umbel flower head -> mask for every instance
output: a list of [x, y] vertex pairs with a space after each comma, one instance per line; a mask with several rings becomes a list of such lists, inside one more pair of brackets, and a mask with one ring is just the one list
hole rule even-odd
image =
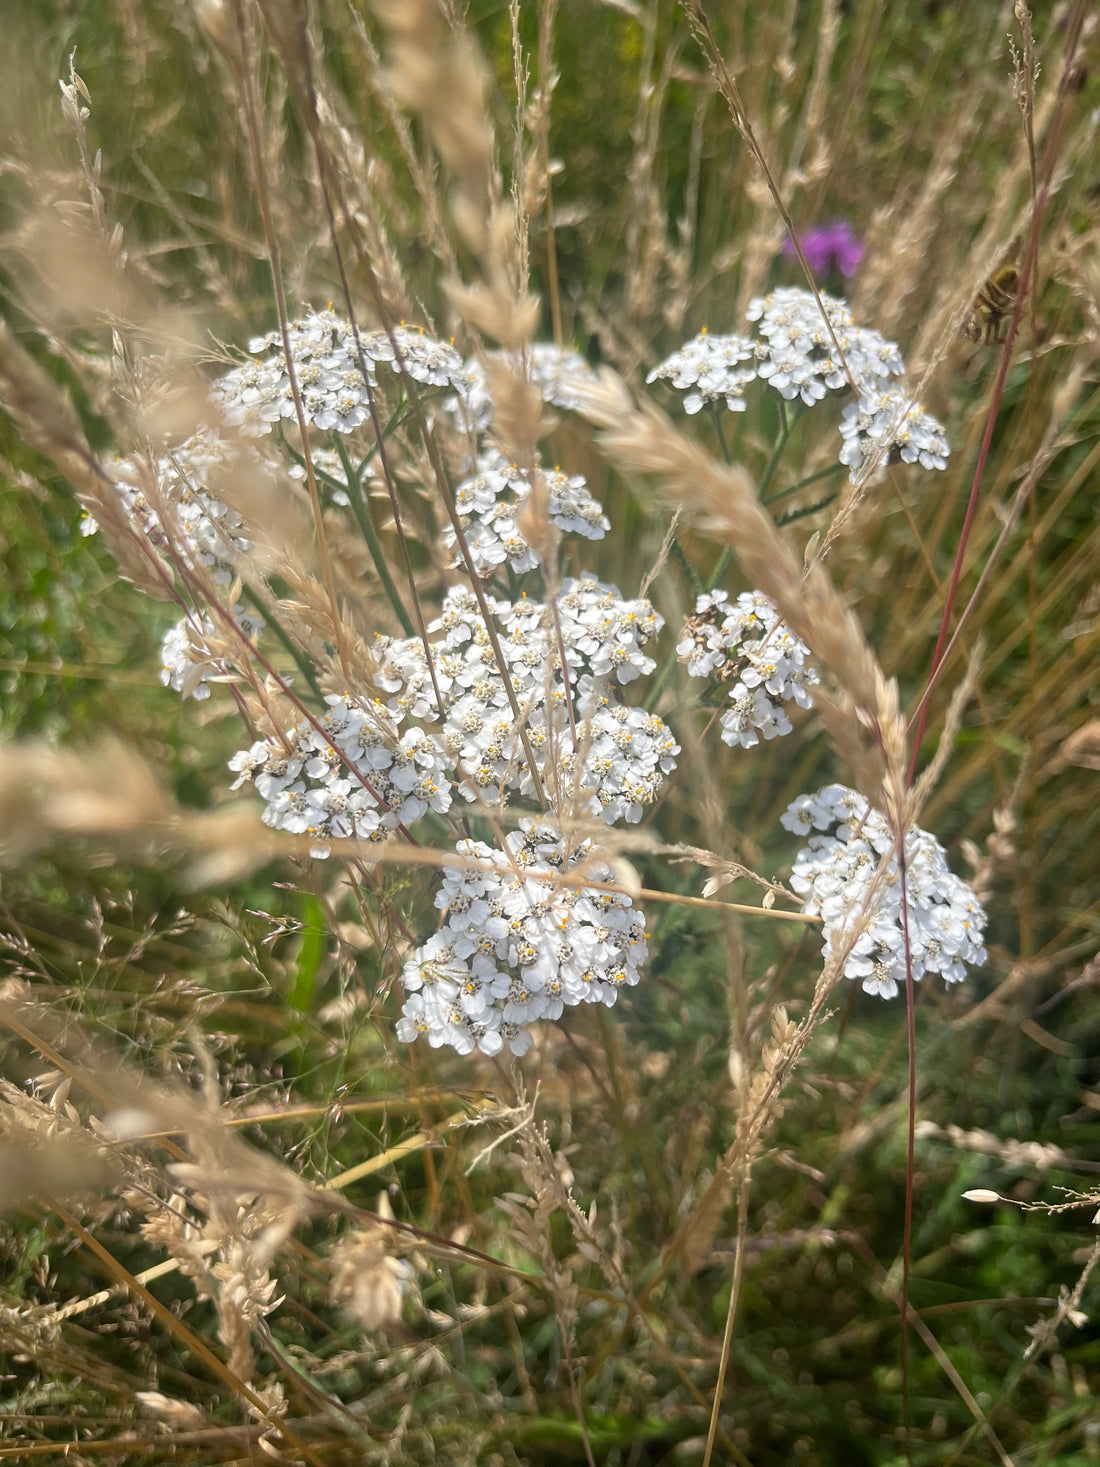
[[[476, 1049], [493, 1056], [507, 1044], [514, 1055], [521, 1055], [532, 1045], [531, 1023], [560, 1017], [565, 1007], [586, 1003], [614, 1004], [622, 987], [635, 985], [648, 952], [644, 918], [626, 893], [601, 889], [615, 883], [610, 868], [592, 859], [591, 841], [569, 846], [549, 819], [525, 819], [505, 838], [503, 850], [470, 839], [458, 843], [457, 854], [472, 859], [470, 867], [447, 868], [435, 904], [447, 913], [442, 927], [406, 962], [402, 983], [407, 996], [397, 1028], [397, 1038], [410, 1043], [423, 1036], [433, 1048], [447, 1045], [466, 1055]], [[599, 886], [565, 886], [554, 878], [575, 872]]]
[[[541, 565], [540, 555], [528, 544], [520, 529], [523, 507], [531, 492], [528, 477], [494, 450], [478, 455], [475, 473], [459, 484], [455, 492], [455, 504], [474, 571], [487, 578], [505, 562], [516, 575]], [[558, 468], [544, 474], [548, 497], [548, 512], [551, 523], [564, 533], [574, 533], [591, 540], [602, 539], [611, 526], [598, 503], [589, 493], [583, 475], [567, 476]], [[442, 544], [453, 553], [449, 565], [453, 570], [465, 565], [454, 528], [448, 524], [443, 533]]]
[[731, 606], [724, 590], [699, 594], [693, 615], [686, 620], [676, 650], [692, 677], [709, 677], [729, 686], [729, 704], [721, 718], [722, 738], [727, 744], [746, 748], [791, 732], [792, 726], [783, 705], [792, 701], [804, 709], [812, 706], [809, 688], [820, 681], [815, 670], [807, 664], [810, 650], [781, 622], [775, 605], [761, 591], [743, 592]]
[[[372, 391], [381, 367], [387, 374], [405, 374], [421, 386], [460, 386], [466, 380], [462, 360], [453, 347], [436, 341], [422, 331], [400, 326], [384, 331], [356, 333], [348, 320], [329, 310], [311, 313], [289, 324], [287, 333], [299, 396], [306, 423], [320, 430], [349, 434], [364, 425], [370, 417]], [[296, 422], [297, 410], [280, 334], [273, 331], [248, 343], [254, 359], [228, 372], [214, 384], [210, 395], [226, 424], [247, 435], [263, 436], [281, 421]]]
[[858, 385], [873, 385], [904, 373], [904, 363], [897, 346], [876, 332], [856, 325], [845, 303], [821, 292], [820, 305], [811, 292], [797, 288], [781, 288], [749, 302], [747, 320], [758, 323], [756, 350], [760, 360], [759, 375], [790, 401], [800, 397], [807, 406], [824, 398], [827, 390], [847, 390], [851, 379]]
[[[843, 965], [844, 976], [860, 981], [865, 992], [893, 998], [906, 977], [905, 931], [902, 918], [901, 880], [893, 833], [886, 819], [860, 794], [842, 785], [834, 784], [794, 800], [780, 820], [787, 829], [810, 838], [796, 857], [790, 886], [803, 898], [803, 911], [822, 917], [827, 959], [838, 948], [850, 948]], [[927, 973], [938, 974], [950, 984], [966, 977], [966, 965], [982, 966], [987, 958], [982, 942], [987, 916], [968, 885], [950, 871], [943, 846], [930, 834], [913, 825], [905, 834], [908, 935], [913, 978], [918, 981]], [[884, 880], [874, 883], [882, 858], [888, 858]]]
[[840, 461], [849, 467], [851, 482], [856, 482], [865, 463], [876, 457], [881, 464], [897, 460], [908, 463], [919, 462], [922, 467], [943, 470], [950, 450], [941, 425], [918, 404], [910, 402], [895, 386], [881, 391], [869, 387], [862, 393], [857, 403], [849, 404], [843, 411], [840, 430], [844, 445], [839, 455]]
[[945, 469], [949, 447], [941, 424], [895, 382], [906, 370], [898, 346], [876, 331], [856, 325], [846, 303], [827, 294], [783, 286], [750, 302], [746, 316], [755, 326], [756, 338], [701, 334], [653, 368], [646, 381], [666, 380], [683, 395], [684, 410], [691, 415], [706, 407], [744, 411], [746, 388], [757, 378], [786, 400], [809, 408], [833, 395], [856, 393], [856, 401], [845, 408], [841, 430], [843, 445], [838, 456], [855, 483], [872, 471], [881, 473], [889, 461], [919, 462], [922, 467]]
[[[229, 586], [235, 577], [240, 559], [248, 556], [252, 548], [243, 519], [219, 498], [217, 484], [231, 482], [235, 474], [263, 475], [268, 467], [253, 447], [222, 437], [215, 429], [204, 427], [155, 462], [155, 503], [145, 492], [142, 467], [135, 459], [119, 462], [114, 489], [136, 532], [163, 553], [170, 549], [186, 567], [204, 570], [218, 586]], [[82, 534], [89, 535], [99, 530], [96, 520], [89, 517], [82, 523]]]
[[744, 390], [757, 376], [755, 344], [747, 338], [735, 335], [712, 335], [704, 330], [652, 370], [647, 377], [647, 384], [663, 378], [675, 388], [685, 393], [683, 406], [687, 414], [695, 414], [704, 407], [724, 401], [730, 411], [745, 411]]

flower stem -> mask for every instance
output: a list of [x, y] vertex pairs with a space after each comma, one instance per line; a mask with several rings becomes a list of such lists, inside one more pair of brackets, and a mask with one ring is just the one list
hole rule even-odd
[[768, 498], [762, 498], [762, 504], [771, 505], [776, 503], [781, 499], [787, 497], [805, 487], [838, 472], [843, 466], [839, 464], [832, 464], [800, 480], [777, 491]]
[[336, 445], [344, 470], [350, 503], [383, 587], [406, 637], [412, 637], [414, 633], [412, 621], [404, 607], [388, 567], [384, 551], [370, 517], [359, 472], [353, 465], [342, 441], [338, 435]]
[[261, 599], [251, 587], [246, 584], [242, 587], [242, 599], [254, 607], [260, 614], [263, 620], [265, 630], [270, 629], [285, 650], [289, 653], [300, 673], [318, 700], [323, 702], [323, 695], [312, 665], [301, 647], [297, 645], [272, 614], [272, 607]]
[[760, 481], [758, 492], [762, 503], [767, 503], [767, 492], [790, 434], [793, 424], [787, 413], [785, 399], [779, 398], [780, 431], [771, 455]]

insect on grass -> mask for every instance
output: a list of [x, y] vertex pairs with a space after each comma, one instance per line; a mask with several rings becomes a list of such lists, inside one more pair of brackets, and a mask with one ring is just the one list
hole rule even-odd
[[1016, 297], [1019, 283], [1019, 271], [1015, 265], [1006, 264], [994, 271], [978, 292], [973, 302], [971, 312], [962, 329], [962, 334], [970, 340], [984, 344], [1002, 343], [1006, 337], [1011, 310]]

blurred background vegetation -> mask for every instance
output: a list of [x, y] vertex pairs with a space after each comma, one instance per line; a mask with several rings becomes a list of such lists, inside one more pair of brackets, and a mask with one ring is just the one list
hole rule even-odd
[[[1082, 1466], [1099, 1461], [1100, 1342], [1093, 1280], [1028, 1361], [1029, 1334], [1078, 1283], [1094, 1248], [1100, 1130], [1096, 851], [1097, 399], [1097, 38], [1092, 14], [1066, 102], [1054, 192], [1040, 226], [1039, 290], [1002, 398], [962, 587], [972, 592], [1050, 422], [1059, 438], [966, 634], [981, 666], [979, 690], [924, 819], [966, 875], [965, 843], [998, 855], [989, 906], [990, 965], [958, 988], [919, 991], [917, 1140], [911, 1302], [941, 1353], [913, 1333], [909, 1353], [912, 1461]], [[730, 1027], [765, 1039], [775, 1003], [804, 1010], [818, 969], [818, 939], [672, 905], [652, 912], [650, 977], [611, 1013], [575, 1012], [518, 1065], [580, 1206], [595, 1206], [646, 1322], [614, 1295], [559, 1216], [551, 1234], [561, 1266], [580, 1288], [570, 1357], [552, 1294], [439, 1252], [417, 1275], [422, 1304], [389, 1334], [367, 1333], [324, 1299], [322, 1262], [336, 1222], [312, 1219], [284, 1268], [262, 1372], [283, 1380], [312, 1457], [323, 1462], [585, 1462], [570, 1374], [575, 1371], [591, 1458], [607, 1465], [702, 1461], [731, 1281], [737, 1218], [726, 1212], [701, 1257], [651, 1280], [652, 1268], [731, 1140]], [[948, 323], [1030, 219], [1026, 143], [1012, 85], [1011, 6], [817, 1], [723, 9], [711, 17], [798, 228], [843, 216], [868, 249], [848, 296], [858, 321], [896, 338], [953, 444], [947, 475], [893, 471], [829, 564], [910, 709], [923, 691], [984, 423], [997, 352], [954, 343], [934, 362]], [[398, 1009], [386, 954], [364, 940], [324, 874], [282, 864], [213, 891], [195, 889], [177, 863], [67, 845], [29, 858], [0, 876], [4, 975], [128, 1066], [195, 1081], [199, 1040], [214, 1058], [229, 1113], [312, 1106], [307, 1116], [248, 1124], [248, 1142], [320, 1182], [492, 1095], [515, 1104], [518, 1078], [503, 1064], [403, 1049], [387, 1032]], [[6, 4], [0, 104], [3, 315], [76, 403], [94, 448], [126, 451], [110, 399], [111, 324], [54, 298], [28, 247], [37, 219], [82, 197], [74, 140], [61, 121], [57, 85], [72, 51], [91, 100], [90, 140], [103, 151], [101, 186], [141, 293], [189, 322], [194, 342], [243, 344], [275, 322], [270, 273], [238, 111], [225, 70], [191, 10], [171, 0]], [[552, 206], [532, 219], [531, 270], [550, 339], [557, 299], [565, 341], [641, 383], [648, 368], [700, 328], [739, 330], [750, 293], [800, 280], [779, 223], [675, 4], [563, 4], [519, 6], [519, 31], [536, 85], [542, 16], [552, 45]], [[905, 1013], [845, 987], [794, 1078], [750, 1191], [746, 1254], [716, 1461], [875, 1465], [905, 1461], [898, 1311], [907, 1133]], [[159, 640], [175, 615], [123, 583], [62, 478], [0, 417], [0, 723], [5, 737], [83, 747], [108, 733], [140, 751], [182, 806], [203, 809], [228, 799], [225, 761], [243, 740], [229, 700], [187, 704], [159, 685]], [[20, 1347], [23, 1318], [106, 1288], [101, 1263], [48, 1204], [28, 1198], [2, 1224], [0, 1461], [130, 1462], [256, 1460], [238, 1402], [145, 1304], [119, 1293]], [[658, 813], [658, 830], [783, 879], [795, 850], [777, 817], [790, 799], [845, 772], [810, 722], [786, 745], [698, 755], [682, 690], [661, 707], [685, 744], [685, 774]], [[447, 336], [455, 324], [370, 58], [386, 44], [368, 9], [325, 3], [311, 21], [341, 120], [379, 176], [387, 229], [423, 319]], [[467, 1172], [496, 1130], [456, 1130], [392, 1160], [348, 1192], [368, 1210], [382, 1186], [399, 1221], [542, 1275], [498, 1201], [525, 1188], [506, 1146]], [[292, 308], [339, 299], [338, 281], [305, 136], [277, 62], [261, 58], [282, 267]], [[668, 518], [599, 460], [582, 430], [564, 422], [552, 448], [604, 503], [616, 532], [586, 564], [631, 596], [656, 559]], [[509, 7], [484, 0], [464, 12], [486, 59], [507, 179], [515, 92]], [[120, 1201], [70, 1207], [130, 1273], [159, 1261]], [[1038, 14], [1040, 149], [1047, 142], [1073, 4]], [[152, 1389], [198, 1405], [209, 1430], [165, 1434], [136, 1396]], [[213, 1312], [177, 1275], [149, 1286], [197, 1334], [214, 1343]], [[645, 885], [698, 896], [699, 868], [639, 860]], [[12, 1036], [3, 1074], [21, 1086], [51, 1066]], [[672, 563], [649, 592], [672, 621], [691, 591]], [[739, 426], [745, 455], [765, 451], [774, 426], [761, 409]], [[322, 1012], [349, 983], [372, 1001], [337, 1025]], [[699, 534], [684, 543], [704, 580], [719, 552]], [[933, 701], [929, 755], [961, 660]], [[978, 1186], [1012, 1199], [993, 1206], [961, 1199]], [[424, 907], [428, 884], [398, 875]]]

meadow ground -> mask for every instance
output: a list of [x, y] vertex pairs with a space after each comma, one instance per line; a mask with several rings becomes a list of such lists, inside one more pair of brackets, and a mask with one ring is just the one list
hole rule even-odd
[[0, 727], [0, 1463], [619, 1464], [1091, 1464], [1100, 1460], [1096, 1286], [1100, 1112], [1095, 669], [1097, 640], [1098, 28], [1093, 8], [827, 0], [743, 8], [661, 0], [333, 3], [0, 4], [10, 44], [1, 66]]

